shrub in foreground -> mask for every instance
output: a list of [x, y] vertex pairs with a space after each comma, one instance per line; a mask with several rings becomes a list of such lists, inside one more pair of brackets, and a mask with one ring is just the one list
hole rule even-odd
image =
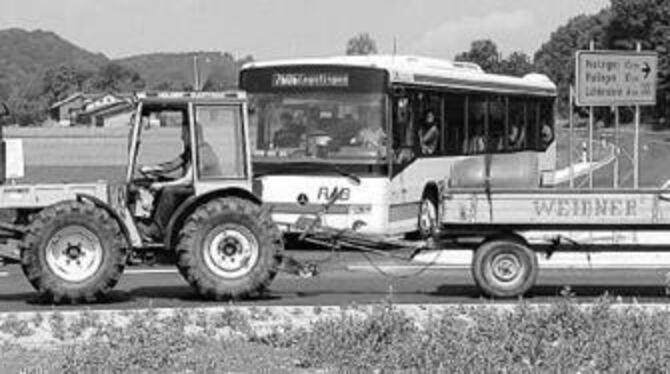
[[[308, 328], [298, 330], [285, 326], [263, 336], [256, 336], [245, 315], [236, 313], [216, 316], [178, 314], [172, 317], [160, 319], [149, 313], [133, 315], [129, 324], [123, 327], [99, 326], [92, 340], [65, 348], [62, 370], [68, 372], [135, 372], [218, 371], [225, 368], [239, 368], [243, 371], [259, 367], [274, 369], [280, 367], [289, 372], [297, 365], [308, 368], [326, 368], [348, 371], [368, 371], [374, 369], [461, 372], [670, 372], [670, 314], [664, 310], [645, 310], [631, 306], [614, 305], [609, 297], [603, 297], [590, 307], [580, 306], [569, 295], [548, 307], [536, 307], [523, 302], [508, 310], [484, 306], [468, 308], [452, 307], [430, 316], [421, 324], [391, 303], [384, 303], [367, 312], [342, 311], [338, 316], [319, 319]], [[249, 334], [221, 337], [216, 333], [223, 325]]]
[[666, 312], [647, 312], [631, 307], [613, 309], [610, 298], [602, 297], [592, 308], [581, 307], [568, 297], [546, 308], [540, 308], [521, 303], [511, 311], [502, 312], [493, 308], [474, 308], [462, 313], [447, 312], [431, 318], [424, 326], [418, 327], [401, 311], [390, 305], [358, 318], [344, 314], [338, 317], [319, 321], [299, 339], [293, 339], [304, 363], [314, 367], [333, 367], [343, 369], [403, 369], [434, 370], [442, 368], [450, 372], [596, 372], [610, 371], [637, 372], [670, 372], [670, 315]]

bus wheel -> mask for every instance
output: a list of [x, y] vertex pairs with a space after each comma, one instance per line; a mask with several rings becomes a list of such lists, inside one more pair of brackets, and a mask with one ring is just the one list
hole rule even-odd
[[418, 232], [421, 238], [425, 239], [431, 236], [436, 228], [438, 219], [438, 207], [437, 198], [431, 193], [424, 193], [420, 203], [418, 218]]
[[482, 291], [491, 297], [508, 298], [524, 295], [534, 284], [538, 275], [539, 267], [536, 254], [523, 243], [513, 240], [499, 239], [486, 242], [476, 249], [472, 264], [472, 273], [475, 281]]
[[181, 273], [192, 286], [203, 296], [209, 299], [220, 300], [256, 296], [266, 289], [277, 273], [282, 257], [283, 244], [281, 235], [267, 211], [250, 201], [234, 197], [215, 199], [196, 209], [192, 215], [188, 217], [180, 234], [180, 239], [177, 246], [178, 261], [177, 265]]

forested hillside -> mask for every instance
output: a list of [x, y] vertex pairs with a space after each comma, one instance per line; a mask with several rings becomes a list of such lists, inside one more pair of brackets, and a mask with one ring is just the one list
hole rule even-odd
[[[251, 55], [238, 59], [226, 52], [213, 51], [146, 54], [111, 60], [101, 53], [93, 53], [80, 48], [50, 31], [0, 30], [0, 99], [8, 103], [14, 115], [10, 120], [23, 125], [38, 124], [43, 120], [49, 105], [77, 91], [132, 91], [145, 89], [182, 90], [192, 89], [194, 81], [194, 55], [198, 67], [201, 89], [217, 90], [235, 87], [240, 66], [245, 62], [252, 60]], [[577, 15], [558, 28], [534, 54], [533, 58], [521, 51], [516, 51], [503, 58], [493, 39], [473, 40], [470, 50], [454, 55], [455, 59], [476, 62], [488, 72], [523, 76], [532, 70], [546, 73], [559, 86], [559, 109], [564, 115], [567, 111], [569, 86], [574, 83], [574, 55], [576, 50], [587, 49], [592, 39], [597, 49], [616, 49], [633, 50], [639, 40], [642, 49], [656, 51], [659, 56], [659, 69], [657, 97], [658, 106], [645, 108], [645, 120], [665, 119], [670, 124], [670, 1], [646, 0], [611, 0], [610, 6], [593, 15]], [[365, 53], [374, 53], [377, 48], [364, 48]], [[375, 41], [361, 39], [369, 44]]]
[[229, 53], [213, 52], [156, 53], [134, 56], [113, 60], [100, 53], [92, 53], [65, 40], [54, 33], [40, 30], [30, 31], [15, 29], [0, 30], [0, 100], [9, 104], [13, 115], [9, 121], [23, 125], [39, 124], [45, 119], [47, 107], [77, 91], [96, 92], [136, 91], [145, 89], [188, 90], [193, 88], [193, 57], [197, 56], [201, 86], [204, 90], [215, 90], [236, 87], [239, 68], [244, 62], [251, 60], [250, 56], [237, 60]]

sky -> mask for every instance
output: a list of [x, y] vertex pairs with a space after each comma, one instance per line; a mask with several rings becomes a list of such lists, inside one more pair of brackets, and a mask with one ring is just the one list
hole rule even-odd
[[608, 0], [295, 0], [24, 0], [0, 0], [0, 29], [17, 27], [29, 30], [39, 29], [53, 31], [70, 41], [92, 52], [100, 52], [112, 58], [155, 52], [214, 51], [227, 51], [238, 57], [251, 54], [258, 60], [298, 57], [323, 56], [343, 54], [347, 39], [360, 32], [368, 32], [376, 41], [381, 53], [392, 53], [395, 45], [398, 54], [414, 54], [449, 59], [468, 49], [472, 39], [491, 38], [505, 55], [517, 50], [532, 55], [557, 27], [575, 15], [595, 13], [609, 4]]

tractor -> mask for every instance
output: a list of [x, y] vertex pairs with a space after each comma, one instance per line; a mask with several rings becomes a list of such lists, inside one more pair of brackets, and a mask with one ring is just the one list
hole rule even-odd
[[[171, 259], [187, 282], [203, 297], [216, 300], [254, 296], [266, 289], [279, 270], [283, 257], [283, 241], [281, 233], [254, 190], [247, 120], [247, 102], [244, 92], [161, 92], [137, 94], [129, 128], [127, 165], [124, 180], [117, 183], [104, 182], [31, 185], [7, 184], [0, 185], [0, 231], [5, 244], [16, 243], [22, 268], [29, 281], [42, 297], [56, 303], [92, 302], [107, 297], [130, 262], [155, 256]], [[11, 158], [3, 146], [4, 160]]]

